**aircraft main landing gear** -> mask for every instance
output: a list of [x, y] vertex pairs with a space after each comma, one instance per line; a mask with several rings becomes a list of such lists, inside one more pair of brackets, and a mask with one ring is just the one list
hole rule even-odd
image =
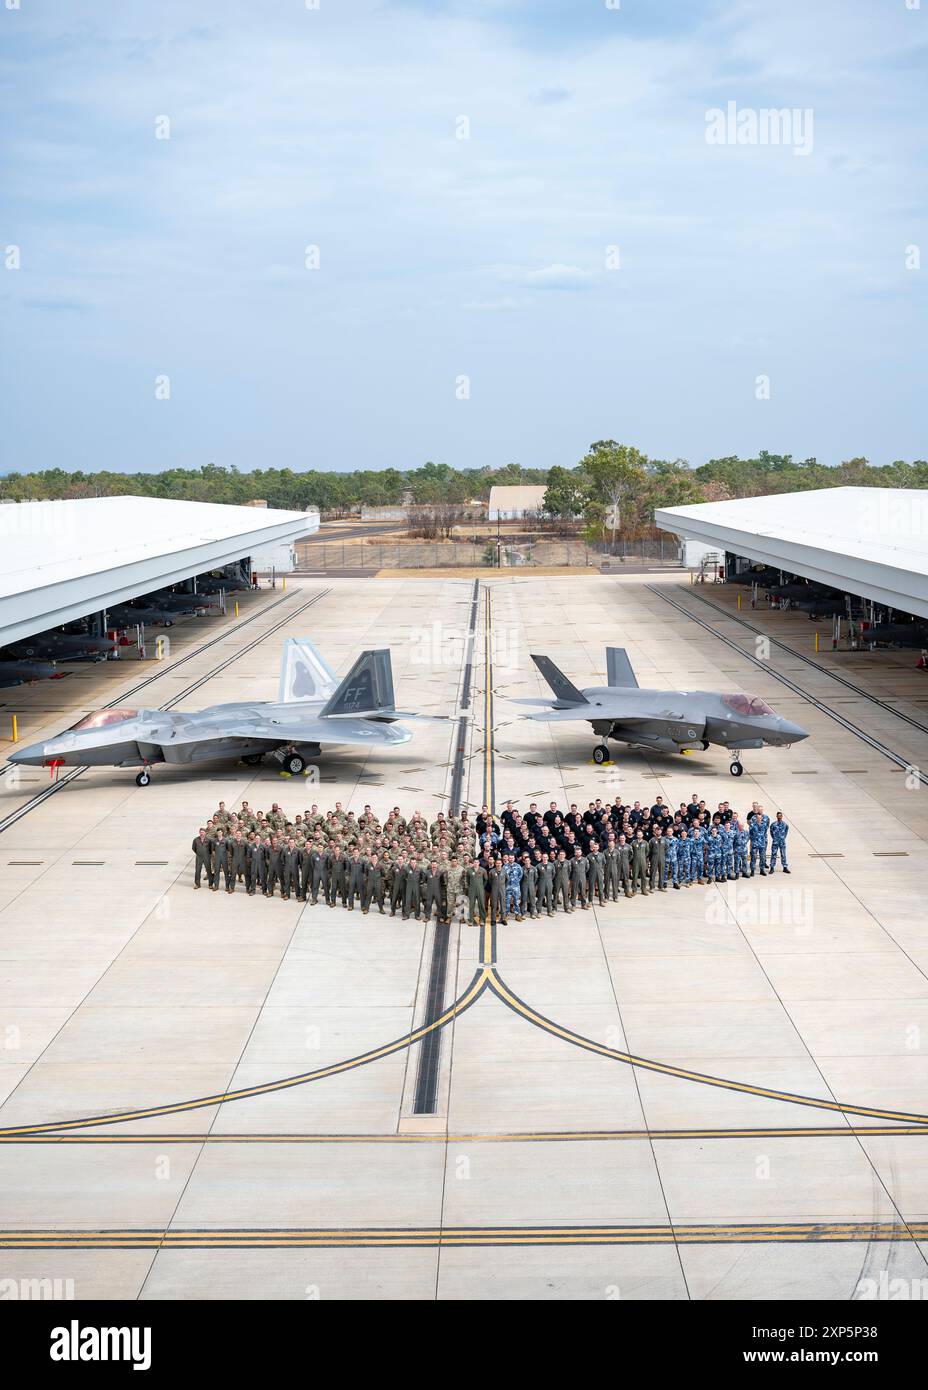
[[263, 760], [263, 753], [253, 753], [244, 756], [242, 760], [246, 765], [252, 766], [257, 765]]
[[142, 787], [147, 786], [151, 780], [151, 776], [147, 769], [145, 769], [137, 774], [135, 781], [137, 786]]
[[300, 775], [304, 770], [306, 766], [306, 761], [299, 753], [290, 753], [285, 757], [284, 762], [285, 770], [289, 773], [294, 776]]
[[610, 751], [608, 745], [604, 743], [597, 746], [593, 752], [593, 760], [598, 766], [610, 761]]

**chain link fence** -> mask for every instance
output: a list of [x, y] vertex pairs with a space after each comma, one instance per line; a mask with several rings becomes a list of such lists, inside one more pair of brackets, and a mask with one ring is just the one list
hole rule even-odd
[[298, 573], [321, 573], [356, 570], [362, 572], [403, 569], [449, 569], [460, 568], [511, 569], [541, 567], [595, 568], [607, 572], [642, 566], [680, 567], [680, 548], [675, 538], [616, 540], [614, 547], [608, 542], [588, 542], [580, 538], [555, 538], [548, 534], [534, 537], [505, 538], [485, 537], [465, 542], [388, 542], [358, 540], [305, 542], [297, 545]]

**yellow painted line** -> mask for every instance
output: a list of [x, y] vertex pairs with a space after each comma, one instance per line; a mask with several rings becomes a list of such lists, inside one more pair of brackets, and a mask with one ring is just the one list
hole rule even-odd
[[842, 1113], [883, 1120], [896, 1120], [912, 1124], [928, 1125], [928, 1114], [902, 1112], [804, 1096], [700, 1073], [607, 1047], [572, 1031], [537, 1013], [512, 993], [496, 972], [490, 971], [490, 989], [504, 1002], [517, 1013], [549, 1033], [584, 1049], [645, 1070], [758, 1097]]
[[[484, 777], [485, 797], [491, 816], [494, 808], [493, 717], [492, 686], [493, 682], [491, 644], [492, 620], [491, 593], [487, 586], [485, 593], [485, 709], [484, 717], [485, 731], [485, 762]], [[494, 948], [491, 911], [486, 909], [481, 929], [480, 954], [481, 966], [492, 967], [494, 960]]]
[[490, 591], [488, 587], [485, 591], [485, 780], [486, 802], [492, 815], [494, 807], [493, 744], [492, 661], [491, 654], [492, 610]]
[[607, 1131], [540, 1131], [485, 1133], [386, 1134], [244, 1133], [216, 1133], [72, 1134], [3, 1134], [0, 1143], [17, 1144], [74, 1144], [79, 1145], [138, 1144], [264, 1144], [353, 1145], [386, 1144], [506, 1144], [565, 1142], [593, 1143], [598, 1142], [740, 1139], [885, 1137], [889, 1136], [928, 1137], [928, 1125], [887, 1124], [870, 1126], [833, 1125], [820, 1126], [668, 1129], [650, 1129]]
[[359, 1056], [296, 1076], [237, 1090], [220, 1093], [198, 1099], [142, 1109], [68, 1120], [0, 1129], [0, 1139], [32, 1134], [49, 1134], [60, 1130], [112, 1124], [193, 1110], [270, 1093], [349, 1071], [407, 1048], [434, 1029], [441, 1027], [474, 1002], [489, 982], [488, 972], [480, 970], [467, 990], [430, 1024], [424, 1025], [409, 1034]]
[[217, 1230], [11, 1231], [0, 1234], [0, 1249], [113, 1248], [298, 1248], [327, 1247], [355, 1248], [376, 1247], [531, 1246], [616, 1244], [673, 1244], [911, 1242], [928, 1238], [928, 1222], [903, 1224], [851, 1221], [770, 1224], [664, 1225], [439, 1228], [403, 1229], [389, 1228], [286, 1230]]

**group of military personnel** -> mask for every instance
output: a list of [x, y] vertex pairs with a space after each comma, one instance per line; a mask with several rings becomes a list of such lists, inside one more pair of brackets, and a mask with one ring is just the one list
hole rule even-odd
[[572, 912], [612, 900], [772, 873], [778, 859], [783, 872], [789, 873], [786, 848], [788, 825], [779, 811], [772, 820], [756, 802], [743, 821], [725, 801], [713, 812], [695, 795], [675, 811], [658, 795], [652, 805], [592, 802], [582, 812], [575, 803], [562, 812], [554, 801], [543, 813], [533, 801], [523, 816], [509, 801], [498, 817], [486, 805], [472, 822], [466, 809], [455, 814], [439, 812], [430, 823], [418, 810], [408, 820], [395, 806], [382, 823], [368, 804], [358, 818], [339, 803], [325, 813], [315, 806], [291, 820], [276, 802], [266, 814], [243, 802], [240, 811], [229, 811], [223, 802], [193, 841], [195, 889], [205, 875], [210, 890], [233, 893], [240, 883], [246, 892], [337, 906], [419, 919], [483, 921], [489, 911], [500, 922]]

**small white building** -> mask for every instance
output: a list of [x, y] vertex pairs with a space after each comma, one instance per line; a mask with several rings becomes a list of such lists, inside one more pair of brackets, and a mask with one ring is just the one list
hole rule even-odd
[[541, 513], [546, 489], [545, 485], [518, 485], [516, 486], [493, 486], [490, 491], [488, 517], [490, 521], [518, 520]]

